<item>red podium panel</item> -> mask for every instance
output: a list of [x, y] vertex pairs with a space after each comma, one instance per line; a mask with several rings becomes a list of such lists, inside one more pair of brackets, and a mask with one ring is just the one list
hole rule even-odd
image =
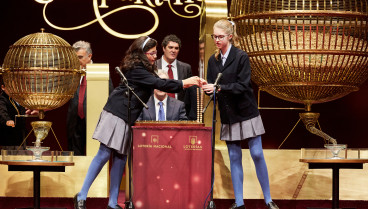
[[210, 192], [211, 186], [211, 128], [205, 127], [173, 126], [160, 127], [154, 126], [133, 126], [133, 201], [135, 208], [154, 209], [199, 209], [207, 205], [206, 198]]

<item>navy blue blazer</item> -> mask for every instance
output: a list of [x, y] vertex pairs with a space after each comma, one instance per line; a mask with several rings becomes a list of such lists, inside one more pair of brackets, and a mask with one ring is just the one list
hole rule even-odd
[[[187, 120], [184, 102], [178, 100], [174, 98], [168, 96], [167, 99], [166, 116], [166, 120], [169, 121], [174, 121]], [[143, 110], [141, 114], [138, 119], [139, 120], [156, 120], [156, 106], [154, 102], [154, 96], [151, 96], [148, 102], [147, 103], [148, 109], [143, 108]]]
[[248, 55], [244, 51], [232, 46], [223, 67], [221, 57], [217, 61], [213, 54], [208, 61], [207, 76], [208, 83], [214, 83], [217, 77], [218, 73], [222, 73], [222, 77], [219, 82], [220, 86], [220, 90], [216, 95], [217, 100], [220, 113], [221, 122], [224, 124], [231, 124], [247, 120], [255, 117], [259, 115], [259, 112], [251, 83], [251, 69]]

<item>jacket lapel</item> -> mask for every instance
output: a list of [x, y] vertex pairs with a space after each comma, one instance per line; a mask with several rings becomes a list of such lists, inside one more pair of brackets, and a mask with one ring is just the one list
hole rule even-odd
[[220, 58], [214, 60], [217, 60], [215, 62], [218, 70], [219, 71], [215, 73], [217, 74], [218, 72], [222, 72], [224, 67], [223, 65], [222, 67], [222, 63], [221, 56], [219, 53], [218, 57]]
[[166, 120], [172, 120], [173, 116], [173, 106], [172, 102], [173, 104], [173, 99], [171, 97], [167, 96], [168, 97], [167, 100], [166, 115]]
[[183, 76], [183, 72], [181, 64], [178, 60], [176, 60], [177, 64], [176, 64], [178, 76], [178, 80], [183, 80], [184, 79]]
[[149, 106], [148, 113], [151, 120], [156, 120], [156, 106], [154, 102], [153, 96], [151, 96], [148, 102], [148, 108]]
[[237, 48], [233, 46], [232, 45], [228, 56], [221, 72], [223, 72], [234, 60], [236, 56], [236, 54]]

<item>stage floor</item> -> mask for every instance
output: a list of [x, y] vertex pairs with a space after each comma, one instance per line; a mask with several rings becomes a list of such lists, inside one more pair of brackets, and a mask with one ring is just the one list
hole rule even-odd
[[[296, 209], [319, 208], [331, 208], [331, 201], [327, 200], [274, 200], [278, 205], [282, 209]], [[33, 199], [29, 197], [0, 197], [0, 209], [11, 209], [23, 207], [28, 207], [33, 205]], [[41, 207], [63, 207], [67, 209], [73, 209], [73, 203], [72, 198], [41, 198]], [[368, 209], [368, 201], [356, 200], [341, 200], [340, 203], [340, 208], [345, 208]], [[105, 209], [107, 205], [108, 199], [106, 198], [87, 198], [87, 209]], [[263, 200], [245, 199], [245, 205], [247, 209], [265, 209], [265, 206]], [[215, 199], [216, 209], [228, 209], [234, 200], [228, 199]], [[119, 204], [123, 207], [124, 198], [119, 198]], [[185, 209], [184, 207], [182, 208], [175, 208], [178, 209]]]

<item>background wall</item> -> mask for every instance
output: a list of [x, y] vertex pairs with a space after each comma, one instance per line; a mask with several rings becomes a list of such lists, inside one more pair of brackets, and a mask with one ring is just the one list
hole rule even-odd
[[[78, 30], [65, 31], [54, 29], [47, 24], [42, 16], [43, 4], [38, 3], [34, 0], [3, 0], [0, 4], [0, 26], [1, 30], [0, 49], [0, 63], [2, 64], [9, 47], [19, 39], [29, 34], [39, 32], [41, 28], [45, 28], [45, 32], [52, 33], [61, 37], [71, 44], [79, 40], [86, 40], [92, 44], [93, 54], [93, 62], [98, 63], [109, 63], [111, 76], [113, 80], [114, 86], [118, 86], [119, 78], [113, 70], [120, 62], [125, 52], [133, 40], [117, 38], [109, 34], [97, 23]], [[366, 130], [368, 126], [368, 112], [366, 108], [367, 104], [368, 84], [364, 83], [360, 90], [336, 101], [312, 106], [313, 111], [321, 113], [319, 122], [326, 133], [337, 139], [338, 143], [347, 143], [349, 147], [367, 147]], [[179, 60], [192, 64], [193, 74], [197, 76], [198, 60], [198, 51], [199, 17], [190, 19], [180, 17], [171, 11], [167, 2], [163, 1], [161, 6], [152, 7], [157, 13], [159, 17], [159, 25], [156, 31], [150, 36], [160, 43], [166, 34], [176, 34], [181, 38], [183, 45], [179, 55]], [[52, 24], [62, 27], [72, 27], [81, 25], [96, 18], [93, 9], [93, 2], [89, 0], [55, 0], [47, 7], [46, 14]], [[277, 148], [298, 120], [300, 111], [290, 110], [260, 110], [266, 129], [266, 133], [263, 138], [265, 148]], [[134, 34], [146, 31], [153, 26], [152, 15], [142, 10], [125, 10], [113, 14], [104, 19], [107, 25], [118, 32]], [[323, 147], [324, 141], [320, 138], [309, 133], [301, 122], [300, 122], [281, 149], [296, 149], [312, 147]], [[63, 107], [47, 112], [45, 119], [54, 122], [53, 127], [63, 148], [67, 150], [66, 127], [66, 115], [68, 104]], [[261, 99], [262, 106], [273, 107], [281, 107], [297, 106], [297, 104], [282, 101], [263, 92]], [[125, 5], [133, 5], [132, 1], [107, 0], [108, 9], [100, 9], [101, 14]], [[58, 149], [54, 137], [50, 134], [44, 142], [44, 146], [51, 146], [51, 149]], [[162, 54], [162, 48], [158, 47], [159, 58]], [[143, 5], [147, 5], [147, 1], [142, 1]], [[33, 135], [29, 142], [33, 140]]]

